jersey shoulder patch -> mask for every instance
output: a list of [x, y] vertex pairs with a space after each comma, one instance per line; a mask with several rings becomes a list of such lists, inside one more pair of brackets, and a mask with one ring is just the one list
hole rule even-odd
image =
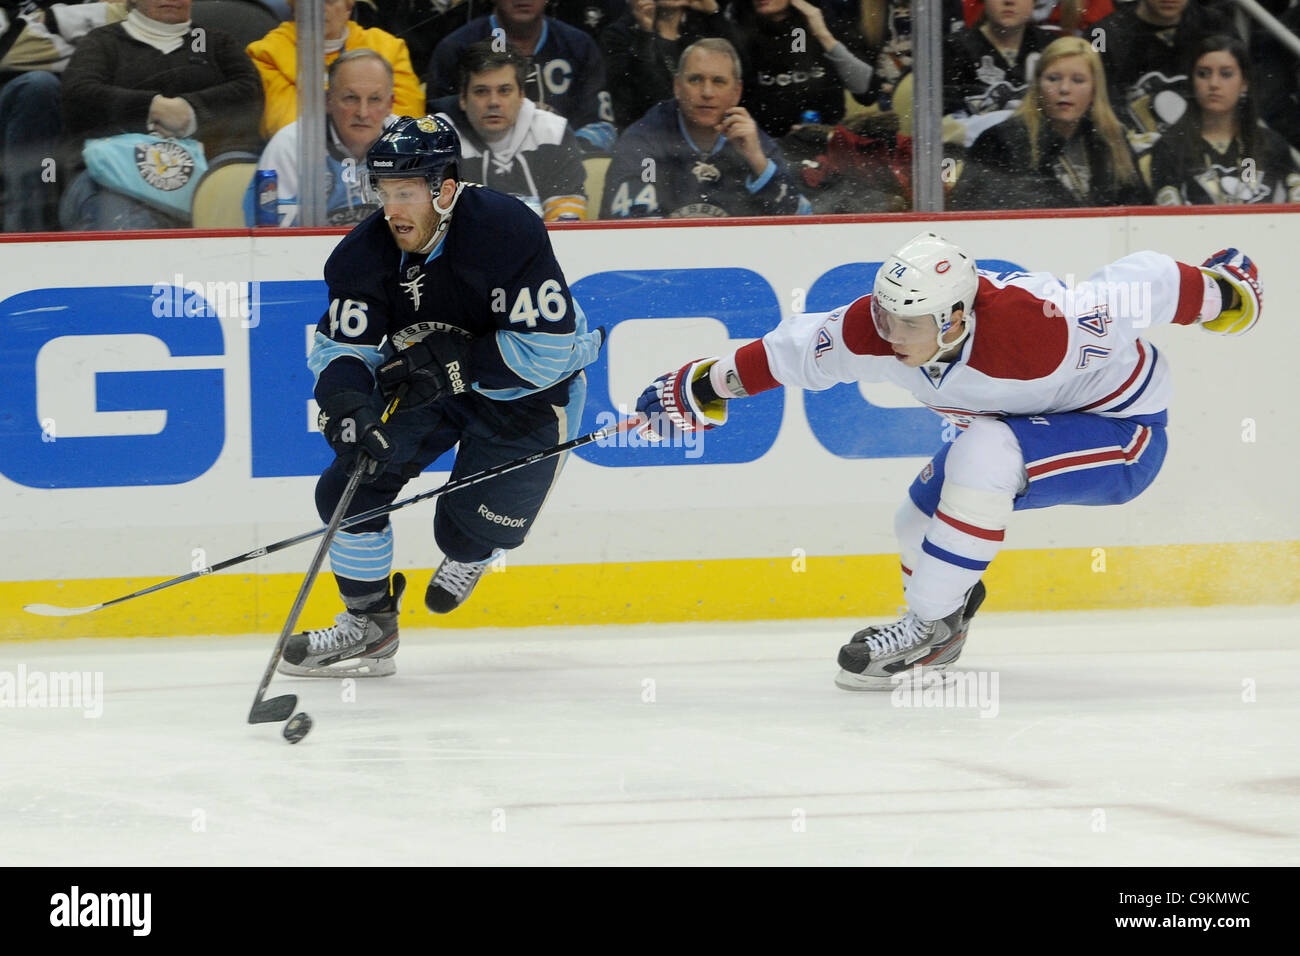
[[888, 356], [893, 354], [893, 349], [879, 334], [871, 314], [871, 295], [865, 295], [836, 312], [843, 312], [842, 338], [849, 351], [858, 355], [877, 355]]
[[976, 319], [968, 366], [993, 378], [1024, 381], [1045, 378], [1057, 370], [1065, 359], [1069, 343], [1068, 322], [1034, 293], [1014, 285], [997, 286], [981, 275], [974, 308]]

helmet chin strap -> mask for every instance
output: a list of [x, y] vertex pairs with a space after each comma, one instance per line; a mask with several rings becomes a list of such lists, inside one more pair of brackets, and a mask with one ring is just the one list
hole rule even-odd
[[958, 350], [971, 333], [974, 325], [974, 309], [963, 312], [963, 331], [954, 341], [945, 343], [943, 339], [944, 334], [952, 327], [951, 313], [947, 322], [939, 326], [936, 335], [937, 350], [922, 364], [929, 364], [939, 360], [940, 356], [948, 352]]
[[430, 252], [440, 239], [449, 226], [452, 212], [466, 184], [462, 182], [458, 182], [451, 200], [446, 207], [440, 206], [438, 200], [438, 194], [431, 189], [432, 208], [440, 216], [440, 220], [429, 241], [419, 252], [424, 253]]

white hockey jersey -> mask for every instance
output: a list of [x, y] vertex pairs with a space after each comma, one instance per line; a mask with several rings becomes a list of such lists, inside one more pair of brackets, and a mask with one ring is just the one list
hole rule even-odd
[[749, 394], [782, 384], [820, 391], [842, 382], [893, 382], [905, 388], [920, 402], [963, 428], [978, 416], [1006, 417], [1082, 411], [1112, 417], [1151, 415], [1165, 411], [1172, 393], [1168, 362], [1140, 334], [1151, 326], [1195, 323], [1200, 316], [1206, 295], [1205, 276], [1197, 269], [1155, 252], [1139, 252], [1118, 260], [1072, 288], [1050, 273], [980, 272], [973, 330], [955, 361], [910, 368], [903, 364], [873, 325], [869, 294], [831, 312], [798, 314], [736, 353], [737, 373]]

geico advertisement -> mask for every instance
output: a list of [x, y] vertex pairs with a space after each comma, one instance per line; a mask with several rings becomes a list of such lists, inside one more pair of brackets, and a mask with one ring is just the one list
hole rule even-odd
[[[323, 280], [187, 283], [180, 276], [149, 286], [117, 285], [29, 289], [0, 301], [6, 336], [0, 373], [0, 473], [21, 486], [50, 489], [184, 484], [203, 476], [225, 454], [238, 454], [226, 445], [226, 389], [247, 381], [251, 441], [247, 475], [253, 479], [317, 475], [333, 455], [314, 428], [309, 411], [313, 384], [305, 348], [328, 300]], [[732, 341], [758, 338], [781, 322], [783, 299], [761, 273], [747, 268], [615, 269], [587, 274], [570, 287], [592, 324], [611, 332], [610, 350], [618, 348], [617, 326], [622, 322], [707, 317], [721, 324]], [[823, 449], [840, 458], [892, 458], [933, 454], [943, 423], [926, 408], [879, 408], [865, 399], [856, 385], [843, 385], [804, 397], [806, 425]], [[786, 395], [776, 390], [734, 404], [730, 423], [703, 442], [648, 456], [629, 443], [585, 446], [575, 454], [604, 467], [653, 466], [686, 467], [755, 461], [772, 449], [782, 425]], [[847, 262], [828, 267], [806, 290], [805, 311], [827, 311], [868, 291], [881, 262]], [[620, 411], [609, 385], [609, 353], [605, 350], [588, 370], [589, 398], [584, 412], [583, 433], [609, 424]], [[227, 370], [228, 336], [246, 336], [247, 374]], [[1019, 268], [1005, 259], [982, 259], [979, 266], [996, 271]], [[451, 461], [444, 456], [430, 470], [447, 470]]]

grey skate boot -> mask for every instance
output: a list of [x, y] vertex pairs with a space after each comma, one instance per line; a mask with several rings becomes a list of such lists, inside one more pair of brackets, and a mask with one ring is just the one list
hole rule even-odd
[[453, 611], [467, 600], [498, 551], [482, 562], [473, 563], [456, 561], [445, 557], [426, 588], [425, 603], [430, 611], [441, 614]]
[[836, 685], [845, 690], [893, 690], [897, 676], [919, 666], [931, 671], [941, 671], [960, 657], [971, 619], [985, 599], [985, 589], [981, 580], [971, 589], [964, 604], [945, 618], [935, 621], [923, 621], [908, 610], [901, 619], [889, 625], [868, 627], [856, 633], [849, 643], [840, 648], [838, 660], [841, 670], [836, 678]]
[[396, 672], [394, 657], [398, 649], [400, 604], [406, 584], [404, 575], [397, 573], [392, 576], [392, 596], [378, 606], [361, 611], [345, 610], [337, 615], [333, 626], [291, 635], [286, 642], [278, 670], [285, 675], [317, 677], [369, 677], [388, 676]]

